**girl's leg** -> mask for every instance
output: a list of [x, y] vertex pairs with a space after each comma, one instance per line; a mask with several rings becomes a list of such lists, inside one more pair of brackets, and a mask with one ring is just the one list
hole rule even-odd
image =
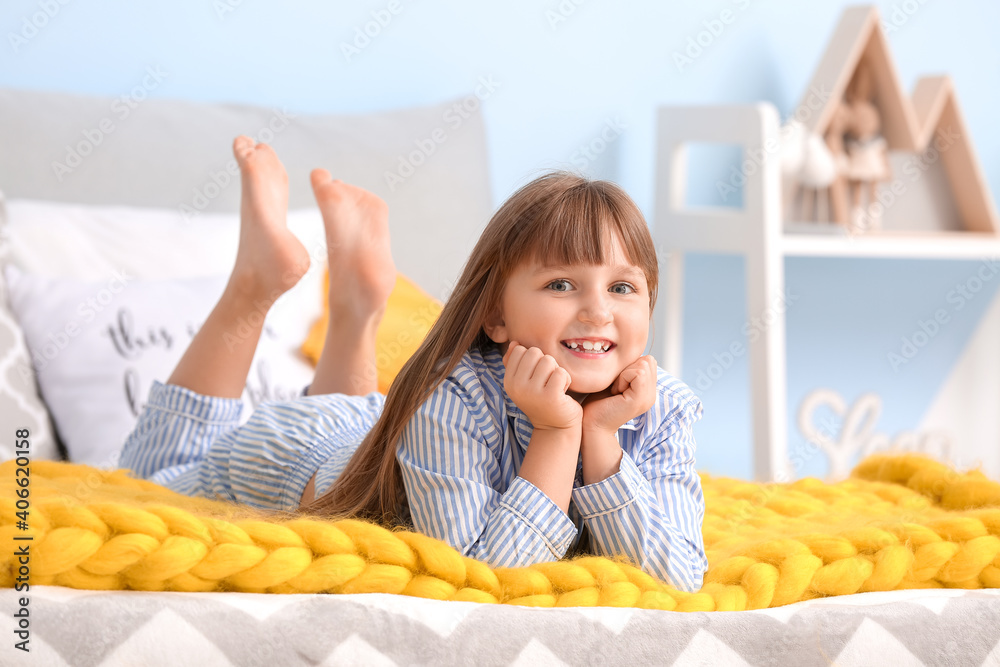
[[308, 391], [310, 395], [333, 393], [363, 395], [377, 390], [375, 335], [396, 280], [396, 269], [391, 255], [387, 206], [380, 198], [360, 188], [332, 179], [328, 171], [317, 169], [311, 173], [312, 186], [325, 224], [329, 269], [329, 325], [323, 351], [317, 366], [315, 378]]
[[[334, 393], [364, 395], [377, 390], [375, 335], [396, 279], [396, 272], [390, 249], [387, 206], [381, 199], [366, 191], [333, 179], [327, 170], [317, 169], [310, 174], [314, 193], [323, 217], [326, 232], [329, 272], [329, 323], [326, 339], [308, 395]], [[306, 506], [315, 499], [315, 473], [307, 484], [301, 497], [301, 505]]]
[[241, 171], [242, 190], [240, 239], [235, 265], [222, 297], [191, 342], [168, 382], [207, 396], [239, 398], [242, 394], [267, 312], [278, 297], [297, 283], [309, 268], [309, 254], [301, 243], [286, 227], [286, 218], [288, 195], [287, 174], [273, 150], [265, 144], [255, 145], [250, 137], [241, 136], [234, 141], [233, 150]]

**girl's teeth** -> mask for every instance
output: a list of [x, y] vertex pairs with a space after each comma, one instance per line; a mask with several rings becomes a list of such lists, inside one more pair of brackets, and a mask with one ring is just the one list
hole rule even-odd
[[600, 353], [606, 352], [610, 348], [610, 344], [606, 343], [596, 343], [589, 341], [585, 341], [581, 343], [571, 342], [566, 345], [572, 349], [577, 350], [581, 348], [584, 350]]

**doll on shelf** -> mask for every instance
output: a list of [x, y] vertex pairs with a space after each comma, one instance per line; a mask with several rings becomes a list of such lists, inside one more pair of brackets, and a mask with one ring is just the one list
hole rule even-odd
[[849, 209], [838, 221], [847, 224], [851, 232], [863, 232], [881, 228], [881, 206], [875, 206], [877, 184], [891, 177], [887, 143], [881, 134], [881, 119], [878, 109], [873, 102], [874, 93], [870, 71], [865, 64], [861, 63], [848, 87], [843, 101], [835, 114], [828, 137], [828, 144], [833, 152], [846, 186]]
[[824, 205], [828, 216], [832, 215], [829, 188], [840, 172], [831, 152], [821, 136], [809, 132], [801, 122], [792, 119], [783, 126], [781, 132], [781, 162], [782, 166], [785, 219], [791, 222], [823, 221]]

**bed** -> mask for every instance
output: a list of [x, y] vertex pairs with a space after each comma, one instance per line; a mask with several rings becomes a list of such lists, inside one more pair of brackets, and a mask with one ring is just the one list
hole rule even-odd
[[[31, 430], [33, 458], [60, 458], [112, 469], [116, 461], [115, 447], [142, 400], [141, 385], [172, 364], [168, 355], [149, 360], [166, 346], [166, 320], [140, 330], [124, 325], [113, 276], [142, 289], [128, 305], [133, 326], [143, 304], [189, 309], [168, 319], [181, 333], [202, 318], [234, 256], [237, 191], [226, 180], [229, 139], [240, 132], [270, 139], [287, 166], [291, 182], [290, 223], [316, 258], [324, 256], [306, 180], [307, 169], [320, 165], [383, 196], [388, 201], [398, 267], [431, 295], [443, 300], [492, 208], [487, 178], [485, 129], [478, 113], [453, 128], [445, 120], [454, 100], [438, 106], [351, 117], [296, 117], [290, 111], [146, 100], [128, 118], [116, 118], [111, 100], [46, 93], [0, 90], [0, 186], [7, 201], [3, 248], [10, 284], [4, 284], [2, 369], [5, 424]], [[31, 650], [44, 664], [99, 665], [166, 664], [751, 664], [1000, 664], [1000, 593], [996, 590], [912, 590], [839, 596], [755, 611], [685, 613], [608, 607], [548, 609], [415, 599], [396, 595], [265, 595], [249, 593], [170, 593], [85, 591], [55, 586], [31, 586]], [[268, 346], [254, 363], [257, 382], [244, 398], [251, 404], [309, 380], [296, 346], [320, 310], [321, 272], [315, 272], [276, 313]], [[84, 339], [52, 315], [90, 301], [95, 312], [106, 294], [113, 325], [95, 336], [129, 343], [110, 352], [90, 346], [74, 357], [69, 342]], [[0, 594], [8, 645], [0, 649], [4, 663], [10, 659], [21, 594], [7, 587]], [[437, 128], [447, 128], [448, 138], [433, 156], [416, 156], [415, 145]], [[46, 366], [36, 374], [19, 373], [32, 357]], [[115, 126], [97, 142], [94, 132], [108, 118]], [[73, 375], [85, 361], [105, 374]], [[23, 310], [17, 317], [9, 307], [19, 296]]]
[[[221, 593], [201, 594], [81, 591], [59, 587], [33, 588], [32, 660], [41, 665], [82, 667], [149, 664], [204, 665], [503, 665], [653, 664], [670, 665], [994, 665], [1000, 663], [1000, 591], [902, 591], [827, 598], [759, 611], [679, 613], [636, 609], [542, 609], [427, 600], [383, 594], [316, 596]], [[11, 590], [0, 592], [0, 606], [12, 609]]]

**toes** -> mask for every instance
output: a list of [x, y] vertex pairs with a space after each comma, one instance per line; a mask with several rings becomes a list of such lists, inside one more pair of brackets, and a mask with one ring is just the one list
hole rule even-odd
[[329, 171], [318, 167], [309, 174], [316, 199], [320, 205], [351, 206], [355, 207], [366, 215], [371, 216], [386, 217], [388, 208], [386, 203], [379, 197], [359, 187], [345, 183], [339, 179], [333, 179]]
[[[276, 153], [269, 145], [262, 143], [256, 143], [252, 138], [242, 135], [234, 140], [233, 151], [243, 178], [254, 180], [260, 184], [273, 181], [278, 186], [287, 185], [287, 174]], [[245, 181], [245, 188], [249, 182], [249, 181]]]
[[333, 179], [332, 175], [326, 169], [318, 168], [312, 171], [310, 175], [311, 183], [314, 190], [318, 195], [320, 190], [331, 190], [330, 186], [341, 186], [344, 184], [338, 179]]
[[311, 170], [310, 178], [313, 189], [317, 189], [323, 185], [331, 182], [332, 178], [330, 172], [325, 169], [319, 168]]
[[244, 135], [240, 135], [233, 141], [233, 153], [241, 167], [254, 152], [255, 147], [253, 139]]
[[277, 157], [273, 149], [268, 144], [262, 143], [255, 143], [254, 139], [245, 135], [241, 135], [234, 140], [233, 147], [233, 152], [238, 162], [241, 169], [252, 163], [266, 163], [270, 160], [276, 160]]
[[311, 182], [317, 202], [321, 204], [325, 202], [332, 203], [338, 202], [343, 203], [346, 190], [345, 184], [340, 179], [333, 179], [331, 174], [325, 169], [317, 168], [312, 171], [310, 175]]

